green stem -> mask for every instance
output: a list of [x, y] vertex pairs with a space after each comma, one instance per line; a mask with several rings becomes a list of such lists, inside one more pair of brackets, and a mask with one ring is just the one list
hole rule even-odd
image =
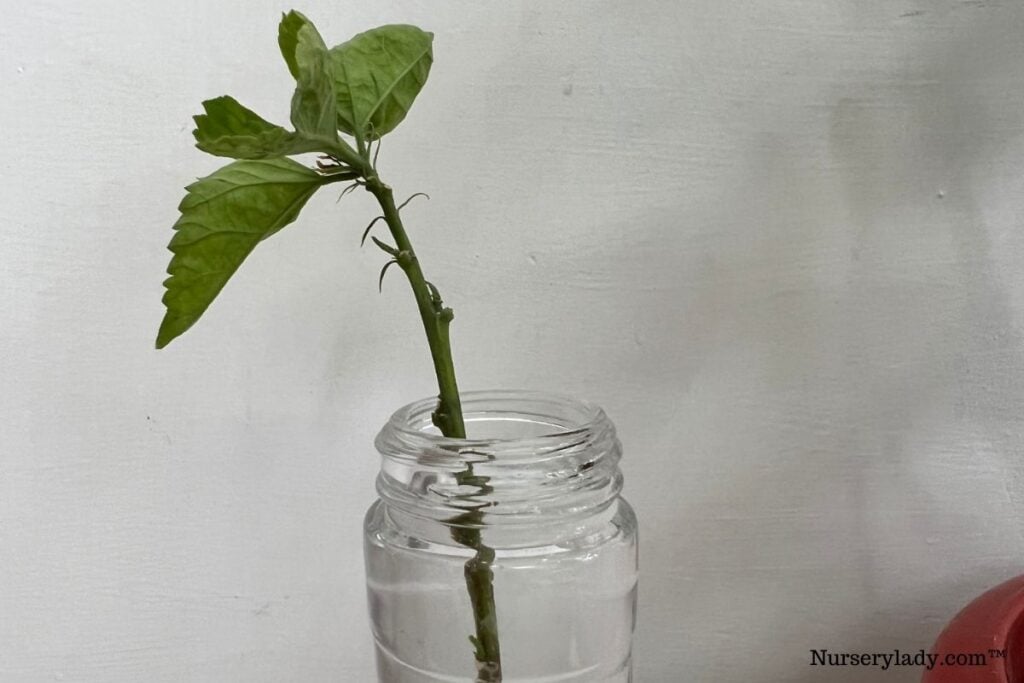
[[426, 334], [438, 382], [439, 392], [439, 403], [432, 416], [434, 423], [446, 437], [465, 438], [466, 434], [450, 347], [449, 324], [453, 317], [452, 310], [443, 306], [441, 299], [428, 285], [419, 262], [406, 233], [394, 200], [392, 188], [381, 182], [374, 174], [366, 180], [367, 188], [378, 200], [398, 251], [395, 259], [406, 275], [413, 291]]
[[[428, 341], [439, 388], [438, 405], [432, 415], [433, 424], [448, 438], [466, 438], [466, 433], [450, 345], [449, 327], [453, 316], [452, 310], [444, 306], [438, 291], [426, 281], [418, 260], [406, 233], [391, 188], [380, 180], [369, 161], [365, 160], [364, 175], [367, 190], [378, 200], [397, 249], [395, 260], [405, 273], [413, 291]], [[492, 568], [495, 552], [482, 542], [483, 511], [478, 507], [449, 520], [452, 538], [457, 542], [476, 551], [474, 557], [467, 561], [464, 572], [467, 589], [473, 609], [476, 635], [470, 637], [477, 662], [477, 683], [500, 683], [502, 679]], [[487, 478], [474, 476], [472, 463], [455, 477], [458, 483], [477, 486], [482, 494], [490, 491]]]

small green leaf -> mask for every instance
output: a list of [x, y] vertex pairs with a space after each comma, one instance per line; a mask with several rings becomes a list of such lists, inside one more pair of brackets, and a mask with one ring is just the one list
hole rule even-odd
[[310, 24], [299, 29], [294, 55], [298, 75], [296, 76], [297, 86], [292, 101], [291, 120], [297, 132], [307, 137], [325, 140], [329, 143], [337, 140], [337, 126], [336, 103], [333, 80], [329, 72], [327, 52], [315, 30]]
[[229, 96], [224, 96], [203, 102], [205, 113], [194, 117], [197, 127], [193, 132], [199, 149], [214, 155], [239, 159], [259, 159], [315, 151], [327, 151], [317, 141], [306, 139], [277, 125], [268, 122]]
[[256, 245], [294, 220], [308, 199], [321, 185], [334, 181], [289, 159], [237, 160], [189, 186], [179, 208], [181, 215], [173, 227], [176, 232], [168, 247], [174, 254], [170, 262], [163, 300], [167, 310], [158, 334], [156, 346], [161, 349], [196, 322]]
[[404, 119], [427, 79], [433, 59], [432, 48], [433, 34], [410, 25], [386, 25], [360, 34], [329, 51], [337, 103], [338, 128], [363, 140], [375, 139], [389, 133]]
[[279, 28], [278, 42], [290, 72], [296, 80], [297, 86], [292, 99], [291, 120], [297, 132], [307, 138], [321, 139], [330, 143], [337, 140], [336, 108], [333, 79], [329, 72], [327, 48], [322, 38], [310, 20], [294, 10], [283, 16]]
[[278, 40], [281, 52], [292, 75], [297, 80], [299, 76], [299, 67], [296, 50], [300, 40], [300, 33], [304, 27], [310, 29], [303, 38], [326, 51], [326, 46], [312, 22], [299, 12], [293, 10], [283, 15], [280, 23]]

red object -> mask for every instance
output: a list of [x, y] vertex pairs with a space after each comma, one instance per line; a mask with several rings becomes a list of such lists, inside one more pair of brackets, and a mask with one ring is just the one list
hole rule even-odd
[[[978, 597], [953, 618], [935, 642], [931, 653], [939, 656], [939, 663], [930, 671], [925, 670], [921, 683], [1024, 683], [1024, 576], [1020, 576], [996, 587]], [[981, 666], [943, 664], [942, 659], [948, 656], [979, 654], [985, 654], [986, 663]]]

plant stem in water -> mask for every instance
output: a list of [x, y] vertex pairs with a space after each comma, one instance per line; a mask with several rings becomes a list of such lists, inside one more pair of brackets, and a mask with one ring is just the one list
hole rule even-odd
[[[449, 326], [453, 316], [452, 310], [444, 306], [437, 288], [427, 282], [404, 228], [391, 188], [380, 180], [368, 162], [364, 174], [367, 189], [378, 200], [397, 249], [394, 259], [405, 273], [413, 291], [426, 334], [439, 388], [438, 403], [431, 420], [444, 436], [452, 438], [467, 438], [450, 346]], [[480, 506], [448, 520], [454, 541], [475, 551], [475, 555], [465, 564], [464, 575], [473, 610], [476, 634], [469, 638], [474, 647], [477, 666], [477, 683], [501, 683], [502, 677], [492, 567], [495, 551], [483, 543], [481, 534], [485, 518]], [[472, 463], [456, 476], [458, 484], [478, 487], [480, 496], [490, 492], [488, 478], [474, 475]]]

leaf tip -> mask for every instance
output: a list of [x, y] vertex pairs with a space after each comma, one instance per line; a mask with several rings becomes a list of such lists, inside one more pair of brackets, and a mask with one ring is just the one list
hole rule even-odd
[[159, 350], [164, 348], [172, 341], [174, 337], [166, 327], [166, 324], [162, 324], [158, 332], [155, 342], [155, 349]]

